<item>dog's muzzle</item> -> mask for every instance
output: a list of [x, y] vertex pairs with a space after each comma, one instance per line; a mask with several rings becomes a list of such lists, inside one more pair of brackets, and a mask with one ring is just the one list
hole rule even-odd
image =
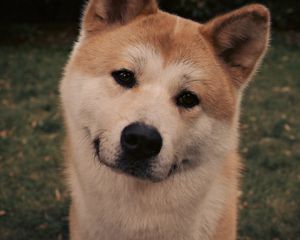
[[143, 179], [146, 179], [152, 181], [160, 181], [164, 179], [160, 176], [158, 177], [152, 169], [155, 161], [161, 150], [163, 145], [163, 140], [161, 135], [156, 128], [153, 127], [140, 122], [136, 122], [129, 125], [125, 127], [121, 133], [120, 142], [121, 151], [114, 163], [110, 163], [103, 159], [101, 155], [101, 140], [99, 137], [94, 139], [93, 143], [96, 155], [100, 162], [116, 171], [120, 172], [120, 171], [126, 174]]

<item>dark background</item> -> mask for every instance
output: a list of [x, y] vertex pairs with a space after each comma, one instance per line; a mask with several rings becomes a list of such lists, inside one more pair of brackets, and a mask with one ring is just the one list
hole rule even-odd
[[[1, 2], [0, 23], [4, 25], [8, 24], [27, 23], [74, 23], [79, 21], [85, 0], [10, 0]], [[179, 15], [195, 19], [196, 20], [205, 21], [213, 16], [255, 1], [245, 0], [191, 0], [160, 0], [160, 7], [168, 11], [179, 14]], [[299, 0], [263, 0], [255, 2], [264, 4], [269, 7], [272, 13], [273, 25], [276, 29], [293, 30], [300, 30], [300, 4]]]

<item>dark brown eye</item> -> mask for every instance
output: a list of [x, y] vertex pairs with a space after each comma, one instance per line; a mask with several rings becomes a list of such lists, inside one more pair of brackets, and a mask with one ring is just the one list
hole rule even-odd
[[185, 108], [191, 108], [195, 107], [195, 106], [200, 104], [200, 101], [196, 94], [193, 93], [189, 91], [182, 91], [176, 98], [176, 102], [177, 106]]
[[131, 88], [135, 86], [136, 85], [136, 81], [135, 74], [131, 71], [126, 69], [122, 69], [120, 70], [114, 71], [111, 73], [116, 82], [120, 85], [126, 88]]

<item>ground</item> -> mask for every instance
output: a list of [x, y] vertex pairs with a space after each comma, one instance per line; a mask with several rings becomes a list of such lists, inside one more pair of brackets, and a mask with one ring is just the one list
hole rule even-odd
[[[7, 43], [0, 46], [0, 109], [1, 113], [0, 124], [0, 239], [5, 240], [67, 239], [68, 224], [67, 220], [69, 199], [63, 183], [63, 168], [62, 153], [63, 131], [58, 99], [58, 83], [72, 44], [34, 44], [30, 43], [16, 45]], [[267, 240], [291, 240], [300, 239], [300, 90], [300, 47], [292, 44], [288, 44], [277, 34], [264, 64], [245, 94], [241, 119], [241, 142], [240, 151], [244, 159], [243, 182], [241, 192], [239, 230], [239, 240]]]

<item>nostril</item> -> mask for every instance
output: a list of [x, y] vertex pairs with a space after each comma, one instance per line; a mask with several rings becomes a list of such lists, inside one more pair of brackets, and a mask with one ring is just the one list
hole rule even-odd
[[139, 139], [138, 141], [138, 136], [133, 134], [127, 134], [125, 137], [125, 142], [129, 145], [133, 147], [136, 147], [138, 145]]

